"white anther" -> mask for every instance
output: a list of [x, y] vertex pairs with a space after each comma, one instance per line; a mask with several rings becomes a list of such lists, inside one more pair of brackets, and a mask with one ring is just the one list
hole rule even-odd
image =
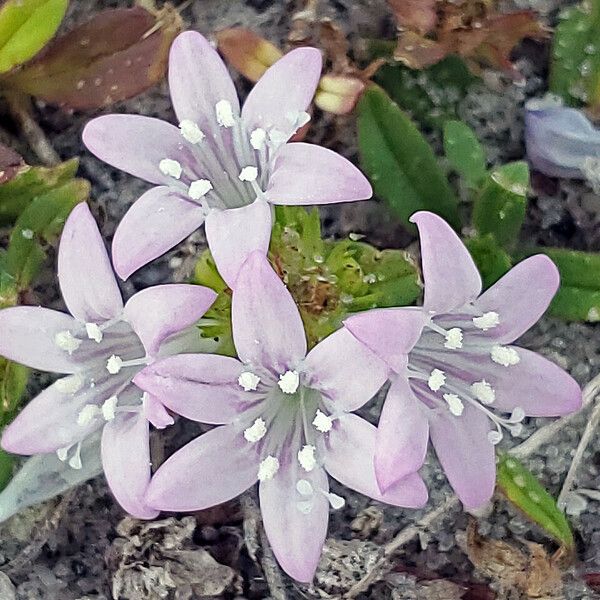
[[206, 179], [200, 179], [191, 182], [188, 191], [188, 196], [194, 200], [198, 200], [205, 196], [209, 192], [213, 189], [212, 183]]
[[57, 346], [62, 350], [66, 351], [70, 355], [80, 347], [82, 340], [74, 337], [71, 332], [67, 330], [59, 332], [55, 335], [54, 341]]
[[193, 144], [196, 144], [200, 142], [205, 138], [205, 134], [204, 134], [196, 123], [190, 120], [184, 120], [180, 122], [179, 126], [181, 133], [185, 140]]
[[123, 365], [123, 361], [120, 357], [113, 354], [107, 361], [106, 368], [109, 373], [113, 375], [119, 373]]
[[75, 374], [70, 376], [64, 377], [60, 379], [55, 382], [55, 386], [58, 391], [65, 394], [74, 394], [82, 388], [84, 384], [84, 380], [80, 375]]
[[101, 409], [102, 415], [106, 421], [110, 421], [114, 419], [118, 402], [118, 398], [115, 394], [106, 400], [102, 405]]
[[506, 367], [512, 366], [517, 364], [521, 361], [519, 355], [515, 349], [510, 347], [496, 345], [492, 347], [491, 354], [491, 359], [496, 363]]
[[337, 494], [331, 493], [327, 493], [326, 496], [332, 509], [338, 510], [344, 507], [345, 503], [345, 499]]
[[279, 378], [278, 385], [283, 392], [288, 394], [292, 394], [296, 392], [299, 386], [299, 375], [297, 371], [292, 371], [288, 370], [283, 374]]
[[509, 429], [512, 436], [520, 436], [523, 430], [523, 424], [521, 423], [517, 423], [509, 426]]
[[260, 382], [260, 377], [249, 371], [244, 371], [238, 378], [238, 384], [246, 391], [256, 391], [257, 387]]
[[252, 182], [257, 180], [258, 174], [258, 169], [254, 166], [244, 166], [241, 170], [238, 176], [238, 180], [245, 182]]
[[296, 484], [296, 489], [299, 494], [303, 496], [309, 496], [313, 494], [314, 489], [312, 485], [308, 480], [304, 479], [299, 479]]
[[503, 439], [503, 435], [501, 431], [493, 430], [495, 431], [490, 431], [487, 435], [488, 439], [491, 444], [496, 445]]
[[79, 442], [76, 447], [76, 450], [74, 454], [68, 462], [69, 466], [75, 470], [79, 470], [82, 468], [81, 453], [81, 442]]
[[445, 372], [436, 368], [432, 370], [432, 371], [428, 379], [428, 386], [432, 391], [436, 392], [445, 384], [446, 380]]
[[471, 385], [471, 390], [475, 397], [482, 403], [487, 405], [492, 404], [495, 400], [495, 391], [487, 381], [482, 380], [477, 382], [476, 382]]
[[254, 422], [253, 425], [244, 430], [244, 436], [247, 441], [252, 443], [256, 443], [264, 437], [267, 432], [265, 421], [261, 418], [257, 418]]
[[454, 350], [462, 348], [463, 346], [462, 339], [463, 341], [463, 331], [459, 328], [453, 328], [448, 330], [445, 336], [445, 340], [444, 347]]
[[216, 116], [218, 124], [224, 127], [233, 127], [235, 124], [235, 120], [231, 103], [226, 100], [221, 100], [215, 104], [215, 108]]
[[165, 158], [160, 161], [159, 165], [159, 169], [164, 175], [172, 177], [176, 179], [180, 178], [183, 170], [181, 164], [176, 160]]
[[474, 326], [484, 331], [496, 327], [499, 323], [499, 313], [492, 311], [484, 313], [482, 316], [472, 318]]
[[316, 447], [308, 444], [303, 446], [303, 447], [297, 454], [298, 461], [303, 469], [308, 472], [313, 470], [317, 463], [315, 455]]
[[29, 229], [23, 229], [21, 232], [22, 237], [29, 240], [33, 239], [34, 235], [34, 234], [33, 230]]
[[313, 426], [321, 433], [325, 433], [329, 432], [332, 428], [333, 424], [333, 419], [329, 416], [322, 412], [321, 410], [317, 409], [316, 414], [312, 422]]
[[259, 481], [264, 481], [272, 479], [278, 471], [280, 466], [279, 461], [276, 457], [269, 455], [259, 464], [258, 475]]
[[267, 134], [265, 130], [261, 128], [256, 128], [251, 132], [250, 137], [250, 143], [252, 147], [256, 150], [260, 150], [264, 145], [266, 140]]
[[99, 326], [95, 323], [86, 323], [85, 326], [87, 335], [89, 339], [93, 340], [98, 343], [102, 342], [103, 337], [103, 333]]
[[91, 404], [87, 404], [82, 407], [79, 413], [77, 419], [77, 424], [80, 426], [86, 426], [90, 424], [95, 418], [101, 414], [100, 408], [96, 405]]
[[461, 416], [464, 410], [464, 406], [462, 402], [459, 397], [455, 394], [448, 393], [443, 395], [444, 400], [447, 402], [450, 412], [455, 416]]
[[513, 410], [510, 417], [509, 418], [509, 423], [519, 423], [526, 417], [525, 412], [523, 408], [517, 406]]

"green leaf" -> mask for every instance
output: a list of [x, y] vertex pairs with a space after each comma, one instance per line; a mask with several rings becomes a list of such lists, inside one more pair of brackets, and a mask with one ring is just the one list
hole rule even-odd
[[15, 457], [0, 449], [0, 490], [3, 490], [11, 480], [13, 474], [15, 463]]
[[63, 19], [68, 5], [68, 0], [7, 0], [0, 10], [0, 73], [6, 72], [34, 57], [47, 43], [54, 35]]
[[480, 235], [492, 234], [500, 245], [508, 249], [516, 242], [525, 217], [527, 202], [527, 194], [529, 187], [529, 169], [527, 163], [520, 161], [504, 165], [491, 172], [485, 182], [479, 198], [475, 202], [473, 212], [473, 223]]
[[458, 118], [457, 110], [460, 102], [465, 96], [470, 87], [478, 80], [469, 70], [464, 62], [457, 56], [448, 56], [440, 62], [428, 68], [418, 71], [413, 70], [401, 64], [391, 64], [381, 67], [373, 80], [383, 88], [402, 109], [409, 111], [416, 121], [423, 125], [437, 129], [441, 129], [447, 120]]
[[20, 402], [25, 390], [29, 374], [29, 369], [22, 365], [8, 360], [4, 358], [0, 358], [0, 428], [2, 428], [12, 421], [17, 412]]
[[497, 485], [507, 498], [530, 519], [538, 524], [551, 536], [567, 548], [573, 548], [574, 540], [569, 524], [562, 511], [558, 508], [555, 500], [538, 481], [520, 462], [510, 455], [503, 454], [499, 456], [497, 474]]
[[484, 288], [488, 288], [501, 278], [512, 266], [512, 262], [510, 257], [504, 249], [499, 246], [495, 239], [490, 233], [486, 235], [467, 239], [464, 241], [476, 264], [482, 277]]
[[600, 0], [586, 0], [577, 7], [567, 7], [559, 16], [559, 22], [554, 36], [550, 69], [550, 90], [564, 99], [566, 103], [577, 106], [582, 103], [594, 106], [600, 105]]
[[361, 164], [370, 179], [376, 194], [387, 202], [407, 227], [412, 227], [408, 218], [417, 210], [429, 210], [441, 216], [455, 228], [459, 227], [458, 201], [447, 181], [430, 146], [407, 115], [378, 86], [371, 86], [364, 93], [358, 105], [358, 136]]
[[19, 168], [11, 180], [0, 185], [0, 225], [12, 224], [30, 202], [51, 190], [64, 184], [73, 179], [78, 167], [78, 159], [72, 159], [53, 167], [34, 167], [25, 165]]
[[452, 120], [445, 123], [443, 133], [444, 148], [446, 156], [452, 167], [466, 182], [471, 188], [478, 189], [481, 185], [486, 174], [486, 159], [484, 151], [471, 127], [460, 121]]

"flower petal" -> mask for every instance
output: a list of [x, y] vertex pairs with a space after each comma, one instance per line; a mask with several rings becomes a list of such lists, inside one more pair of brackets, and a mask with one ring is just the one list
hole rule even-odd
[[168, 284], [154, 286], [143, 290], [132, 296], [125, 306], [124, 311], [124, 317], [130, 324], [142, 342], [148, 355], [156, 355], [162, 342], [171, 335], [180, 331], [195, 323], [208, 309], [215, 300], [217, 296], [216, 292], [204, 286], [183, 284]]
[[582, 399], [582, 392], [576, 381], [566, 372], [556, 364], [536, 353], [522, 348], [514, 348], [518, 353], [520, 360], [518, 364], [505, 367], [495, 365], [494, 375], [488, 377], [496, 392], [496, 396], [493, 406], [502, 411], [510, 412], [517, 407], [521, 407], [527, 416], [547, 416], [552, 417], [565, 415], [575, 411], [581, 407]]
[[308, 378], [308, 385], [325, 393], [332, 401], [337, 410], [349, 412], [360, 408], [374, 396], [388, 378], [388, 366], [347, 330], [342, 328], [327, 337], [311, 350], [304, 361], [304, 368]]
[[407, 355], [419, 339], [428, 317], [423, 310], [417, 307], [394, 308], [374, 309], [353, 315], [344, 320], [344, 325], [355, 337], [389, 365], [397, 373], [404, 373], [407, 365]]
[[335, 421], [334, 427], [328, 434], [328, 444], [325, 453], [325, 468], [330, 475], [346, 486], [379, 501], [394, 505], [413, 508], [422, 507], [427, 501], [427, 490], [421, 477], [416, 473], [407, 476], [381, 493], [375, 476], [374, 461], [376, 428], [365, 420], [353, 414], [345, 414]]
[[268, 369], [273, 369], [281, 374], [297, 365], [306, 355], [306, 339], [303, 324], [297, 306], [284, 284], [271, 267], [265, 256], [259, 252], [254, 252], [248, 258], [239, 272], [232, 298], [232, 326], [234, 343], [241, 362], [262, 366]]
[[146, 495], [146, 502], [157, 509], [172, 511], [192, 511], [205, 509], [227, 501], [239, 495], [256, 482], [259, 462], [257, 455], [250, 449], [241, 432], [231, 425], [217, 427], [197, 438], [172, 455], [158, 470], [153, 477]]
[[328, 149], [316, 145], [299, 142], [287, 144], [279, 149], [274, 161], [273, 170], [266, 192], [267, 199], [274, 204], [289, 205], [305, 205], [355, 201], [372, 198], [372, 189], [366, 177], [349, 161], [340, 155]]
[[[297, 460], [293, 459], [289, 465], [282, 466], [272, 479], [260, 482], [259, 488], [261, 512], [266, 533], [280, 566], [292, 577], [298, 581], [306, 583], [311, 582], [319, 562], [326, 536], [329, 516], [329, 504], [325, 494], [329, 490], [327, 474], [319, 467], [310, 472], [301, 471]], [[311, 484], [314, 491], [312, 496], [303, 496], [296, 490], [296, 485], [299, 480], [306, 480]], [[302, 512], [298, 506], [311, 501], [312, 506], [309, 512]]]
[[141, 413], [123, 413], [117, 415], [114, 419], [105, 425], [103, 429], [101, 447], [103, 468], [107, 481], [112, 492], [119, 503], [129, 514], [140, 519], [151, 519], [157, 516], [160, 512], [147, 506], [144, 500], [144, 495], [150, 481], [151, 473], [151, 464], [149, 444], [149, 423]]
[[202, 225], [204, 221], [204, 212], [201, 207], [180, 197], [167, 187], [162, 186], [148, 190], [132, 205], [119, 224], [114, 236], [112, 246], [113, 262], [115, 270], [121, 279], [126, 279], [138, 269], [168, 251]]
[[216, 51], [200, 33], [193, 31], [187, 31], [180, 34], [171, 45], [168, 76], [170, 93], [174, 109], [179, 121], [188, 120], [194, 121], [202, 128], [207, 128], [208, 123], [216, 123], [215, 105], [223, 99], [230, 103], [235, 113], [239, 113], [239, 103], [236, 91], [227, 68]]
[[172, 184], [174, 179], [160, 171], [159, 166], [162, 159], [180, 160], [184, 157], [191, 156], [191, 149], [178, 128], [168, 122], [153, 118], [137, 115], [112, 114], [98, 117], [90, 121], [83, 130], [82, 139], [88, 150], [101, 160], [121, 170], [154, 184]]
[[390, 488], [394, 483], [415, 472], [423, 465], [426, 455], [429, 437], [429, 427], [426, 413], [421, 403], [414, 395], [405, 377], [397, 377], [392, 383], [386, 397], [377, 430], [375, 460], [375, 470], [379, 488], [384, 491]]
[[424, 309], [440, 314], [451, 311], [475, 299], [481, 292], [482, 284], [480, 275], [467, 249], [458, 236], [444, 220], [431, 212], [419, 211], [409, 219], [416, 224], [419, 230], [424, 284]]
[[[0, 354], [12, 360], [43, 371], [62, 373], [74, 373], [82, 368], [78, 358], [78, 350], [71, 355], [56, 344], [55, 339], [56, 335], [66, 331], [76, 331], [81, 328], [81, 324], [69, 315], [46, 308], [25, 306], [19, 306], [4, 309], [0, 311]], [[88, 340], [84, 340], [81, 344], [86, 344]]]
[[218, 424], [230, 423], [238, 416], [245, 402], [252, 396], [244, 391], [237, 381], [244, 368], [242, 364], [234, 358], [209, 354], [182, 354], [155, 361], [135, 376], [134, 383], [140, 388], [156, 397], [171, 410], [189, 419], [205, 423]]
[[480, 508], [490, 500], [494, 491], [496, 475], [495, 454], [495, 446], [488, 440], [487, 436], [492, 424], [483, 412], [469, 405], [465, 405], [463, 413], [460, 417], [456, 417], [447, 412], [430, 412], [430, 436], [439, 460], [452, 487], [466, 508], [471, 509]]
[[81, 203], [73, 209], [66, 222], [62, 233], [58, 255], [58, 277], [63, 298], [70, 313], [81, 322], [102, 322], [119, 316], [123, 308], [122, 299], [103, 240], [93, 217], [86, 203]]
[[242, 117], [249, 132], [258, 127], [268, 130], [272, 127], [290, 137], [296, 129], [295, 123], [299, 114], [307, 109], [313, 98], [318, 85], [322, 66], [321, 53], [316, 48], [304, 47], [293, 50], [285, 55], [268, 69], [249, 93], [242, 109]]
[[475, 308], [483, 313], [491, 311], [499, 314], [499, 325], [486, 331], [485, 335], [492, 338], [500, 343], [510, 343], [519, 337], [538, 321], [548, 307], [559, 286], [560, 280], [559, 272], [552, 260], [544, 255], [536, 255], [522, 261], [514, 267], [495, 284], [478, 298], [474, 303]]
[[251, 252], [258, 251], [266, 255], [270, 242], [272, 222], [271, 209], [270, 205], [262, 200], [258, 199], [251, 204], [240, 208], [223, 210], [213, 210], [206, 216], [205, 230], [208, 244], [219, 273], [231, 289], [232, 288], [240, 268]]
[[163, 429], [175, 423], [174, 419], [159, 399], [149, 393], [145, 393], [143, 397], [143, 413], [147, 420], [157, 429]]

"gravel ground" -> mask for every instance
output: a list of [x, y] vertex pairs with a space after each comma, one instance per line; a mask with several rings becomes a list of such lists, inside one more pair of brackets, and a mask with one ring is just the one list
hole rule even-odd
[[[423, 511], [407, 511], [383, 506], [333, 484], [333, 491], [346, 497], [346, 507], [332, 514], [329, 540], [313, 590], [300, 589], [279, 574], [254, 520], [256, 505], [253, 495], [192, 517], [171, 517], [151, 525], [128, 519], [112, 499], [102, 478], [89, 482], [62, 498], [13, 518], [3, 526], [0, 535], [0, 564], [9, 563], [0, 576], [0, 600], [85, 600], [163, 598], [265, 598], [340, 597], [380, 557], [382, 545], [451, 495], [433, 455], [422, 470], [432, 497]], [[487, 580], [463, 552], [469, 516], [455, 508], [424, 530], [392, 560], [393, 571], [361, 597], [374, 599], [427, 598], [490, 598]], [[492, 164], [523, 157], [521, 108], [526, 98], [543, 92], [545, 47], [526, 42], [517, 53], [518, 66], [527, 77], [527, 85], [518, 87], [490, 74], [485, 83], [473, 89], [461, 107], [462, 117], [475, 128]], [[579, 182], [562, 182], [551, 185], [542, 181], [544, 191], [532, 197], [524, 236], [531, 242], [600, 251], [600, 198]], [[87, 153], [80, 143], [80, 132], [89, 115], [66, 115], [49, 107], [39, 107], [39, 116], [51, 142], [62, 157], [81, 156], [81, 174], [93, 183], [93, 208], [108, 240], [126, 209], [145, 188], [145, 184], [105, 166]], [[245, 25], [276, 42], [284, 38], [294, 6], [290, 1], [256, 0], [196, 0], [183, 13], [189, 27], [206, 33], [226, 26]], [[566, 368], [583, 385], [600, 371], [600, 329], [594, 325], [566, 324], [547, 318], [521, 339], [521, 345], [539, 351]], [[382, 203], [372, 201], [322, 210], [324, 226], [330, 236], [361, 231], [372, 242], [387, 247], [404, 247], [410, 240]], [[581, 574], [600, 572], [600, 502], [583, 499], [579, 515], [571, 519], [579, 542], [577, 565], [565, 573], [565, 594], [528, 596], [582, 599], [594, 596], [581, 582]], [[587, 418], [582, 414], [526, 461], [529, 466], [553, 494], [558, 492]], [[384, 0], [322, 0], [322, 10], [359, 35], [375, 35], [390, 27]], [[548, 551], [554, 550], [542, 533], [500, 498], [479, 521], [479, 533], [518, 546], [524, 538], [544, 543]], [[134, 276], [122, 289], [127, 297], [140, 288], [181, 277], [181, 261], [206, 243], [200, 231], [191, 240]], [[355, 158], [354, 119], [319, 116], [311, 133], [312, 139]], [[133, 112], [174, 119], [165, 86], [116, 107], [119, 112]], [[578, 487], [600, 490], [600, 456], [597, 437], [586, 454], [577, 479]], [[561, 0], [517, 0], [501, 3], [504, 9], [533, 7], [552, 23]], [[73, 1], [69, 20], [79, 20], [101, 7], [128, 5], [124, 2]], [[61, 306], [52, 276], [39, 289], [46, 303]], [[179, 424], [170, 435], [179, 446], [194, 433], [192, 424]], [[505, 591], [497, 580], [491, 584], [500, 598], [527, 597]], [[366, 417], [376, 421], [379, 404], [376, 400], [363, 411]], [[542, 419], [530, 419], [522, 438], [546, 422]]]

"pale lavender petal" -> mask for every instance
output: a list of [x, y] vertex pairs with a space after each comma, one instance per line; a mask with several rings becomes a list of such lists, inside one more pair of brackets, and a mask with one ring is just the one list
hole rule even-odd
[[[295, 457], [289, 464], [282, 466], [271, 480], [262, 481], [259, 486], [261, 512], [266, 533], [275, 555], [281, 567], [293, 578], [301, 582], [308, 583], [312, 580], [320, 558], [327, 531], [329, 512], [329, 505], [326, 495], [329, 489], [327, 476], [324, 470], [319, 467], [310, 472], [301, 470]], [[299, 480], [306, 480], [311, 484], [314, 491], [312, 496], [303, 496], [296, 490], [296, 485]], [[300, 510], [302, 506], [312, 502], [309, 512]]]
[[[78, 360], [77, 350], [71, 355], [66, 351], [60, 348], [55, 341], [56, 335], [66, 331], [77, 332], [83, 326], [71, 316], [54, 310], [39, 307], [19, 306], [4, 309], [0, 311], [0, 355], [39, 370], [60, 373], [73, 373], [83, 368]], [[88, 340], [84, 340], [81, 344], [86, 344]]]
[[154, 286], [143, 290], [132, 296], [125, 306], [123, 315], [140, 339], [148, 355], [156, 355], [162, 342], [170, 336], [192, 325], [201, 318], [218, 296], [215, 291], [203, 286], [186, 284], [168, 284]]
[[129, 514], [140, 519], [152, 519], [158, 515], [159, 511], [151, 508], [144, 502], [144, 496], [151, 478], [151, 462], [149, 444], [149, 423], [141, 413], [121, 413], [105, 425], [103, 430], [101, 448], [103, 468], [107, 481], [112, 492], [119, 503]]
[[267, 199], [274, 204], [287, 205], [301, 205], [322, 204], [363, 200], [372, 197], [372, 189], [368, 181], [358, 168], [342, 156], [328, 149], [316, 145], [299, 142], [287, 144], [278, 150], [266, 193]]
[[407, 380], [402, 377], [397, 377], [393, 382], [387, 394], [377, 429], [375, 460], [375, 470], [378, 484], [381, 490], [385, 491], [398, 481], [415, 472], [422, 466], [425, 459], [429, 436], [429, 428], [426, 410], [422, 404], [414, 395]]
[[241, 266], [253, 251], [258, 251], [266, 255], [270, 240], [272, 223], [271, 208], [269, 204], [262, 200], [258, 199], [251, 204], [240, 208], [223, 210], [213, 210], [207, 216], [205, 226], [206, 238], [218, 271], [230, 288], [234, 288], [234, 283]]
[[582, 111], [577, 109], [557, 106], [540, 109], [529, 105], [525, 113], [525, 137], [527, 156], [535, 169], [549, 176], [571, 178], [584, 178], [581, 168], [585, 159], [589, 157], [600, 157], [600, 133]]
[[407, 365], [407, 355], [419, 339], [428, 317], [422, 309], [415, 307], [404, 307], [402, 308], [394, 308], [374, 309], [353, 315], [344, 320], [344, 325], [358, 340], [364, 344], [391, 367], [396, 373], [404, 373]]
[[322, 65], [321, 53], [316, 48], [304, 47], [293, 50], [285, 55], [268, 69], [249, 93], [242, 109], [242, 117], [249, 132], [258, 127], [268, 130], [272, 127], [287, 135], [291, 135], [295, 130], [295, 122], [300, 113], [306, 110], [313, 98], [319, 81]]
[[572, 377], [557, 365], [537, 353], [521, 348], [515, 348], [519, 356], [520, 360], [518, 364], [505, 367], [498, 365], [494, 365], [494, 370], [489, 379], [494, 388], [496, 396], [493, 406], [502, 411], [510, 412], [516, 407], [522, 408], [527, 416], [562, 416], [575, 411], [581, 407], [582, 395], [580, 387]]
[[263, 366], [268, 369], [274, 369], [281, 374], [294, 367], [305, 357], [307, 345], [303, 324], [297, 306], [284, 284], [271, 267], [265, 256], [258, 252], [254, 252], [249, 257], [239, 272], [232, 300], [232, 325], [234, 342], [239, 358], [245, 363]]
[[225, 100], [230, 103], [235, 113], [239, 113], [239, 103], [236, 91], [227, 69], [217, 52], [199, 32], [187, 31], [180, 34], [173, 42], [170, 50], [168, 78], [171, 98], [175, 112], [179, 121], [190, 120], [205, 128], [208, 121], [216, 123], [215, 108], [218, 101]]
[[480, 294], [482, 286], [481, 278], [476, 266], [467, 249], [458, 236], [442, 218], [430, 212], [421, 211], [414, 214], [410, 220], [416, 224], [419, 230], [424, 286], [424, 309], [440, 314], [451, 311], [475, 299]]
[[430, 412], [430, 436], [439, 460], [452, 487], [466, 508], [471, 509], [480, 508], [490, 500], [494, 491], [496, 475], [495, 447], [488, 439], [488, 434], [491, 429], [491, 422], [482, 411], [469, 405], [465, 405], [462, 415], [457, 417], [447, 412]]
[[114, 236], [112, 246], [113, 262], [115, 270], [121, 279], [126, 279], [139, 268], [165, 253], [201, 226], [204, 221], [204, 210], [198, 205], [184, 199], [167, 187], [162, 186], [151, 189], [143, 194], [131, 207], [120, 222]]
[[484, 332], [486, 336], [490, 337], [502, 344], [512, 342], [524, 333], [539, 320], [549, 305], [559, 286], [560, 280], [559, 272], [552, 260], [544, 255], [536, 255], [522, 261], [513, 268], [479, 298], [474, 303], [475, 308], [482, 313], [495, 312], [499, 314], [499, 325]]
[[254, 484], [257, 480], [259, 459], [242, 434], [234, 425], [217, 427], [197, 438], [172, 455], [158, 470], [153, 477], [146, 495], [146, 502], [156, 509], [170, 511], [191, 511], [202, 510], [233, 499]]
[[97, 323], [119, 317], [123, 308], [122, 299], [103, 240], [93, 217], [86, 203], [80, 203], [73, 210], [66, 221], [61, 238], [58, 256], [58, 277], [63, 298], [71, 314], [80, 321]]
[[331, 476], [346, 486], [379, 501], [394, 505], [413, 508], [422, 507], [427, 501], [428, 494], [424, 482], [418, 474], [410, 474], [381, 493], [376, 478], [374, 466], [374, 459], [376, 436], [376, 428], [365, 420], [353, 414], [345, 414], [335, 421], [333, 429], [328, 433], [327, 448], [325, 452], [325, 468]]
[[174, 424], [174, 419], [158, 398], [146, 392], [143, 397], [143, 413], [147, 420], [157, 429], [163, 429]]
[[245, 391], [238, 383], [238, 379], [244, 368], [242, 364], [234, 358], [209, 354], [180, 354], [154, 362], [136, 375], [133, 382], [140, 388], [156, 397], [167, 407], [174, 412], [194, 421], [215, 424], [231, 423], [242, 410], [244, 400], [252, 399], [252, 395]]
[[309, 352], [304, 363], [303, 369], [307, 376], [307, 385], [323, 392], [331, 399], [336, 410], [348, 412], [358, 409], [374, 396], [388, 378], [388, 366], [360, 342], [348, 331], [343, 328], [326, 337]]
[[170, 176], [163, 174], [159, 168], [160, 161], [164, 159], [180, 160], [184, 156], [191, 156], [191, 149], [176, 126], [158, 119], [137, 115], [112, 114], [98, 117], [90, 121], [83, 130], [82, 139], [89, 151], [105, 162], [121, 170], [154, 184], [170, 184], [174, 182]]

